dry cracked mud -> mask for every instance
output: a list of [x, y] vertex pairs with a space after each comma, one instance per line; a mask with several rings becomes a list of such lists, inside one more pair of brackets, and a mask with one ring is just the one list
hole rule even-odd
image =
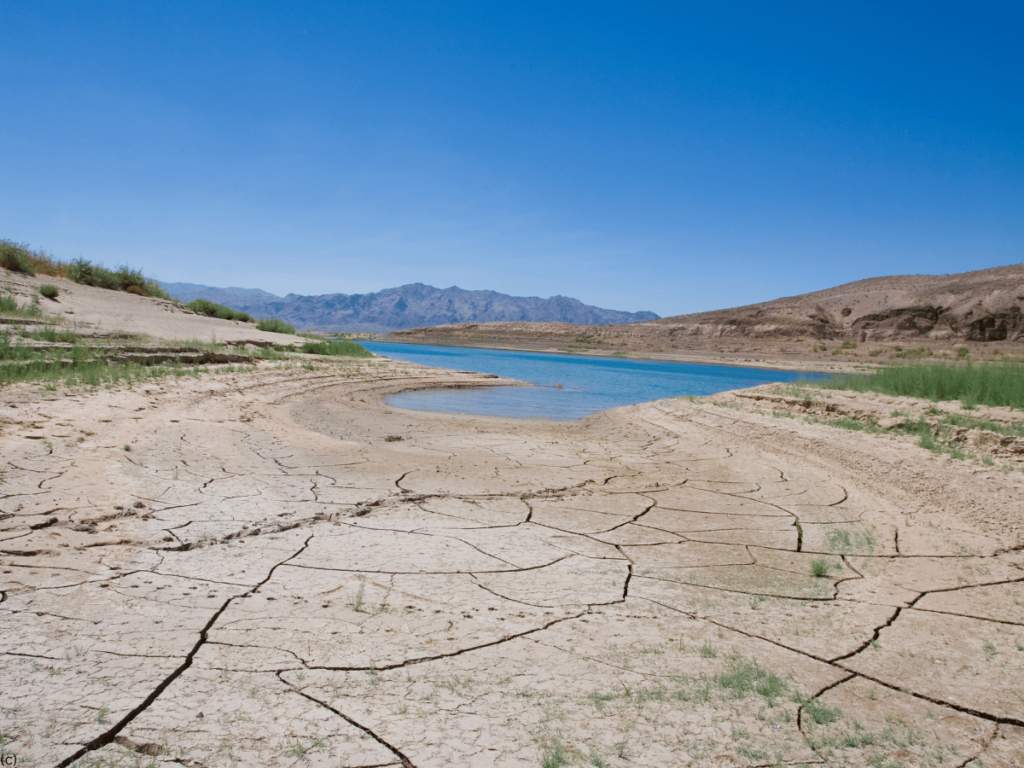
[[961, 466], [910, 445], [675, 400], [616, 409], [576, 422], [548, 423], [398, 410], [382, 402], [387, 393], [414, 386], [490, 383], [475, 376], [374, 360], [305, 371], [259, 371], [43, 397], [28, 388], [7, 388], [0, 404], [0, 571], [2, 596], [2, 750], [27, 766], [665, 766], [1018, 766], [1024, 763], [1024, 540], [1021, 482], [998, 471]]

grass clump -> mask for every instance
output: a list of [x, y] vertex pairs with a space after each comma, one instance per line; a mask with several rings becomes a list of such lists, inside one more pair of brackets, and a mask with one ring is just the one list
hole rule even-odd
[[847, 553], [858, 551], [873, 552], [876, 543], [874, 533], [869, 530], [830, 529], [827, 534], [828, 547], [834, 552]]
[[79, 284], [112, 290], [124, 291], [138, 295], [173, 300], [171, 296], [162, 289], [157, 282], [146, 278], [140, 270], [133, 270], [125, 264], [114, 270], [109, 269], [85, 259], [76, 259], [65, 265], [61, 265], [68, 279]]
[[552, 737], [541, 745], [541, 764], [542, 768], [559, 768], [569, 763], [569, 756], [563, 743], [558, 737]]
[[890, 356], [894, 358], [910, 359], [911, 360], [928, 358], [934, 356], [934, 351], [931, 347], [924, 346], [913, 349], [904, 350], [898, 345]]
[[[84, 259], [65, 262], [44, 251], [31, 249], [28, 245], [3, 238], [0, 242], [0, 266], [10, 271], [34, 276], [38, 274], [69, 279], [79, 284], [115, 290], [127, 291], [138, 295], [151, 296], [167, 300], [175, 300], [154, 281], [146, 279], [141, 271], [124, 266], [111, 270]], [[46, 298], [55, 298], [56, 293], [52, 296]]]
[[736, 698], [741, 698], [751, 693], [755, 693], [769, 701], [784, 695], [789, 691], [789, 685], [785, 680], [773, 672], [762, 667], [754, 660], [745, 658], [735, 653], [728, 658], [726, 669], [715, 676], [714, 680], [722, 688], [728, 691]]
[[960, 400], [965, 406], [979, 405], [1006, 406], [1017, 409], [1024, 409], [1024, 366], [1013, 362], [955, 365], [942, 364], [887, 367], [873, 374], [856, 374], [805, 381], [804, 385], [825, 389], [839, 389], [942, 401]]
[[59, 288], [51, 284], [44, 284], [39, 287], [39, 293], [46, 298], [51, 300], [55, 300], [59, 294]]
[[38, 300], [38, 296], [33, 296], [31, 301], [26, 305], [19, 305], [12, 293], [0, 294], [0, 315], [19, 317], [38, 318], [43, 314]]
[[65, 329], [58, 330], [52, 327], [44, 327], [36, 330], [22, 332], [22, 337], [24, 338], [54, 343], [76, 344], [82, 339], [78, 334], [73, 331]]
[[834, 707], [830, 707], [816, 698], [808, 698], [799, 696], [794, 699], [801, 705], [803, 713], [808, 716], [817, 724], [828, 724], [836, 722], [842, 718], [842, 711], [838, 708]]
[[301, 350], [304, 353], [330, 356], [371, 358], [373, 355], [361, 345], [355, 342], [347, 340], [340, 341], [318, 342], [311, 341], [303, 343]]
[[281, 320], [275, 318], [263, 319], [257, 321], [257, 330], [277, 333], [292, 334], [296, 334], [296, 329], [291, 325]]
[[230, 308], [205, 299], [199, 298], [185, 304], [185, 307], [199, 314], [226, 320], [236, 320], [244, 322], [253, 322], [253, 318], [246, 312], [235, 310]]
[[821, 558], [817, 558], [812, 561], [810, 568], [811, 575], [819, 578], [828, 576], [830, 569], [830, 564], [828, 560]]
[[33, 254], [26, 245], [17, 243], [7, 239], [0, 241], [0, 266], [10, 271], [34, 276], [36, 272], [33, 263]]

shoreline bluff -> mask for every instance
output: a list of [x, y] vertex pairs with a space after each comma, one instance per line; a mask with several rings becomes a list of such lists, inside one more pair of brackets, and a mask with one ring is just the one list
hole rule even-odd
[[6, 386], [0, 399], [3, 481], [0, 485], [0, 611], [3, 617], [2, 749], [24, 765], [287, 766], [528, 766], [585, 763], [612, 766], [823, 764], [871, 765], [878, 755], [910, 765], [1014, 766], [1024, 763], [1024, 706], [1018, 681], [1024, 666], [1024, 490], [1017, 474], [950, 461], [905, 442], [673, 399], [614, 409], [571, 422], [544, 422], [402, 410], [383, 403], [386, 394], [413, 387], [494, 385], [492, 378], [376, 359], [323, 364], [315, 370], [259, 370], [45, 395], [29, 385]]

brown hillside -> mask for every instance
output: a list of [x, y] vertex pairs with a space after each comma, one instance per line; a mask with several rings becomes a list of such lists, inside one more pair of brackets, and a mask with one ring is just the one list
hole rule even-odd
[[667, 326], [685, 334], [720, 336], [782, 337], [812, 334], [824, 338], [848, 337], [863, 340], [923, 337], [939, 340], [959, 339], [977, 341], [1019, 340], [1024, 329], [1021, 306], [1024, 302], [1024, 264], [958, 274], [937, 276], [902, 276], [871, 278], [812, 293], [741, 307], [667, 318], [649, 323]]

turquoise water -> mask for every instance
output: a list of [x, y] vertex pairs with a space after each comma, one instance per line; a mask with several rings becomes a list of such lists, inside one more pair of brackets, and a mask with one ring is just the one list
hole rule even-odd
[[387, 398], [389, 404], [402, 408], [474, 414], [558, 420], [576, 419], [600, 410], [681, 395], [706, 395], [773, 382], [787, 382], [808, 377], [804, 374], [777, 370], [682, 363], [658, 362], [584, 356], [373, 342], [362, 342], [367, 349], [393, 359], [436, 367], [489, 373], [532, 383], [534, 387], [493, 387], [473, 389], [441, 389], [404, 392]]

